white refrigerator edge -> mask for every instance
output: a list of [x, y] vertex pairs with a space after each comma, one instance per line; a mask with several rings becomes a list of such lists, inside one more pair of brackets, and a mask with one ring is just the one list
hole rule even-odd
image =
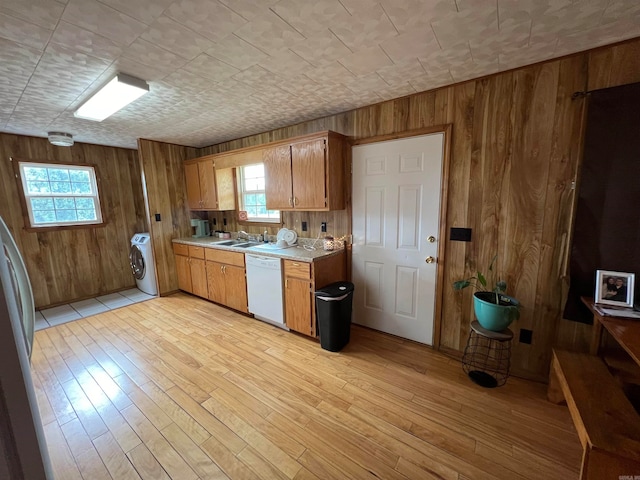
[[0, 477], [10, 479], [33, 479], [54, 480], [42, 425], [32, 380], [29, 357], [33, 341], [34, 319], [34, 307], [32, 291], [24, 263], [16, 244], [4, 220], [0, 216]]

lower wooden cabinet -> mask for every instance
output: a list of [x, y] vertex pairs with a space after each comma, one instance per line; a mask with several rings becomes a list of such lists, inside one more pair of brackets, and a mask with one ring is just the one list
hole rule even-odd
[[[245, 260], [243, 253], [225, 250], [173, 243], [179, 288], [185, 291], [241, 312], [248, 313], [248, 305]], [[315, 304], [314, 291], [331, 283], [346, 280], [346, 260], [344, 251], [335, 255], [314, 260], [310, 263], [291, 260], [283, 260], [284, 298], [285, 322], [289, 329], [313, 337], [317, 336]]]
[[313, 292], [311, 279], [303, 279], [291, 277], [285, 278], [285, 312], [286, 324], [290, 329], [306, 335], [314, 336], [313, 327], [313, 320], [312, 309], [313, 305], [312, 300]]
[[318, 259], [311, 263], [289, 260], [283, 261], [285, 316], [285, 323], [289, 329], [313, 337], [317, 336], [316, 317], [314, 291], [337, 281], [342, 281], [346, 279], [346, 261], [344, 251], [334, 256]]
[[242, 312], [248, 312], [247, 288], [246, 283], [246, 270], [244, 264], [244, 254], [240, 253], [211, 249], [205, 249], [206, 265], [206, 277], [209, 295], [209, 300], [229, 307]]
[[174, 244], [174, 248], [176, 267], [178, 279], [178, 285], [180, 289], [204, 298], [208, 298], [208, 294], [206, 272], [206, 266], [204, 256], [204, 248], [191, 246], [182, 244]]
[[192, 288], [192, 294], [205, 298], [208, 298], [208, 293], [205, 260], [192, 257], [190, 257]]
[[208, 299], [217, 303], [224, 304], [226, 299], [226, 293], [225, 278], [223, 270], [224, 266], [225, 265], [209, 261], [206, 266], [206, 275], [209, 292]]
[[[186, 255], [175, 254], [175, 259], [178, 281], [178, 286], [182, 291], [192, 292], [192, 288], [191, 271], [188, 254], [188, 250]], [[175, 245], [174, 250], [175, 252]]]

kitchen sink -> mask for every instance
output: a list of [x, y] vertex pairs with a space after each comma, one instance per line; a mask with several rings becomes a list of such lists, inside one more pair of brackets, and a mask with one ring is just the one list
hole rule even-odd
[[255, 242], [245, 242], [247, 243], [242, 243], [233, 245], [234, 247], [241, 248], [247, 248], [259, 245], [261, 245], [261, 243]]
[[258, 242], [248, 242], [244, 240], [226, 240], [228, 241], [217, 242], [213, 245], [220, 246], [230, 246], [240, 248], [248, 248], [254, 246], [260, 245], [260, 243]]
[[214, 245], [223, 246], [234, 246], [240, 243], [246, 243], [245, 241], [231, 240], [226, 240], [228, 241], [215, 242]]

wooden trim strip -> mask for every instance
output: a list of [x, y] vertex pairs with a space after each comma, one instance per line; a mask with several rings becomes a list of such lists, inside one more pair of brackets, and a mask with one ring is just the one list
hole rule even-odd
[[355, 139], [350, 139], [349, 142], [351, 146], [382, 142], [410, 137], [439, 133], [446, 133], [447, 129], [452, 127], [449, 123], [444, 125], [432, 126], [409, 130], [395, 133]]
[[446, 246], [447, 224], [447, 214], [449, 183], [449, 177], [451, 150], [452, 124], [444, 126], [442, 174], [441, 175], [440, 209], [437, 265], [436, 282], [434, 322], [434, 331], [433, 344], [434, 348], [439, 349], [441, 343], [442, 315], [444, 296], [444, 275]]

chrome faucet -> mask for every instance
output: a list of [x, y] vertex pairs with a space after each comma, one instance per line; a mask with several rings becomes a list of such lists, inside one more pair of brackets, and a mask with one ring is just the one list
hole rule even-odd
[[245, 240], [249, 240], [249, 235], [247, 232], [243, 231], [239, 231], [237, 235], [238, 240], [239, 239], [244, 238]]

